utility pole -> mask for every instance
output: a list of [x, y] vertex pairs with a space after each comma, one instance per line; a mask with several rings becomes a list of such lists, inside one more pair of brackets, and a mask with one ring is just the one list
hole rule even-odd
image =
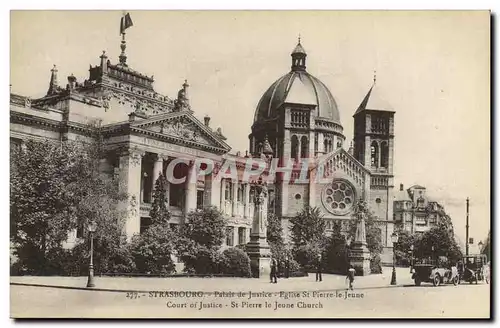
[[466, 256], [470, 255], [469, 254], [469, 198], [467, 198], [466, 201]]

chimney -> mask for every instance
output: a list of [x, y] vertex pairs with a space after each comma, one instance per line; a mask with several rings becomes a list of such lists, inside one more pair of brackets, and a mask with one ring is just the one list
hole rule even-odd
[[76, 85], [76, 78], [72, 73], [71, 75], [67, 77], [69, 86], [70, 91], [71, 90], [75, 89]]
[[400, 191], [403, 191], [404, 190], [404, 186], [401, 182], [400, 187]]
[[204, 118], [204, 123], [206, 127], [209, 127], [210, 119], [211, 119], [207, 114]]

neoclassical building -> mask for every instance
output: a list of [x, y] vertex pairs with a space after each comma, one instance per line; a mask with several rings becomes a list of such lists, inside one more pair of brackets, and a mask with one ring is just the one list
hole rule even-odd
[[[232, 155], [221, 129], [213, 130], [208, 116], [202, 122], [192, 114], [197, 110], [190, 107], [189, 86], [186, 80], [174, 99], [155, 91], [153, 78], [128, 67], [124, 40], [118, 63], [114, 63], [103, 53], [98, 59], [98, 65], [89, 67], [89, 76], [82, 82], [72, 75], [67, 77], [67, 83], [60, 86], [57, 67], [52, 68], [46, 96], [36, 99], [11, 93], [10, 102], [10, 132], [12, 146], [20, 145], [28, 138], [44, 138], [57, 141], [72, 140], [82, 137], [99, 122], [109, 154], [103, 161], [103, 171], [120, 180], [120, 188], [130, 196], [121, 206], [127, 209], [126, 232], [129, 237], [142, 231], [150, 222], [149, 216], [154, 182], [160, 173], [164, 173], [171, 161], [181, 158], [193, 161], [199, 158], [212, 159], [220, 168], [227, 160], [236, 160], [241, 171], [246, 158], [267, 156], [296, 162], [289, 183], [279, 176], [275, 183], [269, 185], [268, 210], [282, 218], [286, 237], [288, 237], [288, 220], [305, 206], [318, 206], [327, 221], [328, 231], [336, 219], [346, 223], [351, 217], [354, 204], [363, 197], [379, 220], [383, 242], [385, 247], [383, 262], [392, 262], [390, 236], [394, 228], [393, 197], [394, 110], [379, 97], [375, 80], [357, 109], [352, 109], [354, 120], [354, 140], [348, 144], [344, 135], [337, 103], [326, 85], [305, 70], [307, 55], [300, 41], [291, 54], [291, 70], [271, 84], [258, 103], [249, 137], [249, 152], [246, 156]], [[226, 245], [247, 244], [251, 233], [253, 213], [253, 188], [246, 180], [214, 179], [214, 174], [198, 177], [196, 183], [168, 183], [169, 207], [173, 216], [171, 225], [181, 224], [187, 212], [205, 206], [218, 206], [228, 220]], [[188, 163], [175, 166], [174, 177], [191, 177], [194, 167]], [[307, 182], [297, 180], [303, 159], [308, 159]], [[80, 237], [76, 230], [69, 239], [69, 244]], [[322, 177], [318, 184], [312, 177]]]
[[400, 184], [399, 191], [395, 191], [394, 206], [394, 220], [398, 230], [404, 230], [414, 234], [421, 234], [436, 226], [441, 222], [453, 227], [450, 216], [446, 212], [444, 206], [427, 195], [427, 191], [425, 187], [418, 185], [414, 185], [405, 190], [403, 184]]

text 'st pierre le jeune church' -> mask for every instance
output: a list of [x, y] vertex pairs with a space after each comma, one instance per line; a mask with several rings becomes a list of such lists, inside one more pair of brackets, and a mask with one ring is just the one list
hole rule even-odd
[[[268, 186], [268, 211], [282, 217], [285, 237], [289, 234], [288, 220], [307, 205], [318, 207], [327, 222], [327, 231], [332, 229], [334, 221], [341, 221], [345, 230], [357, 201], [363, 198], [379, 220], [384, 247], [382, 262], [392, 263], [392, 246], [390, 238], [394, 228], [393, 213], [393, 181], [394, 111], [378, 95], [375, 81], [354, 113], [354, 139], [350, 146], [345, 141], [337, 103], [326, 85], [306, 71], [306, 52], [299, 41], [292, 53], [291, 70], [273, 83], [262, 96], [255, 111], [254, 120], [249, 137], [249, 154], [242, 156], [229, 154], [230, 149], [220, 129], [215, 130], [210, 127], [210, 117], [205, 117], [203, 122], [194, 116], [196, 109], [190, 107], [189, 86], [186, 80], [174, 100], [155, 91], [153, 78], [132, 69], [127, 63], [125, 40], [122, 40], [119, 62], [115, 64], [103, 52], [98, 66], [90, 66], [88, 79], [80, 83], [74, 75], [68, 76], [65, 87], [59, 86], [56, 66], [52, 67], [47, 94], [38, 100], [12, 93], [10, 102], [11, 130], [11, 146], [20, 146], [27, 138], [44, 138], [56, 141], [73, 140], [85, 136], [92, 127], [91, 122], [99, 121], [108, 153], [103, 166], [104, 173], [120, 178], [120, 186], [129, 196], [126, 206], [128, 215], [125, 228], [128, 238], [148, 227], [154, 183], [162, 171], [164, 175], [169, 163], [177, 158], [195, 160], [199, 158], [210, 159], [220, 167], [228, 160], [244, 163], [248, 157], [271, 157], [300, 162], [304, 157], [323, 166], [309, 164], [308, 175], [321, 174], [322, 180], [293, 181], [299, 172], [292, 171], [292, 182], [285, 182], [279, 179]], [[168, 199], [173, 225], [182, 223], [187, 212], [206, 206], [218, 206], [228, 221], [226, 244], [230, 246], [249, 243], [254, 211], [254, 189], [247, 180], [214, 179], [214, 173], [180, 184], [168, 183]], [[176, 178], [193, 174], [193, 165], [178, 163], [173, 172]], [[80, 235], [76, 230], [68, 240], [69, 247]]]

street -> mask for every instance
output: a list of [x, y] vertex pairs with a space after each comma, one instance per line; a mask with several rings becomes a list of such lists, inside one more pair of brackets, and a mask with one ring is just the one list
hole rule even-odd
[[[162, 287], [157, 291], [140, 291], [134, 292], [104, 291], [11, 285], [11, 317], [105, 318], [198, 318], [211, 317], [215, 318], [268, 317], [307, 318], [320, 317], [343, 318], [487, 318], [490, 314], [490, 285], [484, 284], [472, 285], [466, 284], [457, 286], [449, 285], [434, 287], [430, 284], [423, 284], [419, 287], [408, 285], [393, 287], [385, 286], [360, 288], [346, 294], [346, 289], [330, 289], [328, 283], [317, 284], [306, 280], [287, 281], [281, 284], [267, 284], [259, 280], [247, 280], [243, 285], [240, 279], [235, 279], [240, 287], [235, 289], [217, 282], [217, 278], [207, 279], [190, 278], [192, 282], [199, 281], [194, 286], [203, 284], [204, 288], [194, 289], [180, 283], [175, 284], [175, 289]], [[175, 295], [171, 291], [184, 291], [187, 293]]]

